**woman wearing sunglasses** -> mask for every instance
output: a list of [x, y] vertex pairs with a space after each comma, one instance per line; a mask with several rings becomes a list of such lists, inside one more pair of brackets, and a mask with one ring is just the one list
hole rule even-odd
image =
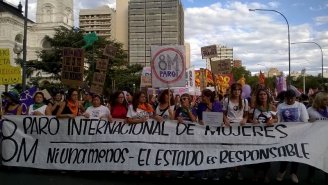
[[185, 93], [183, 94], [182, 94], [180, 99], [181, 105], [181, 107], [177, 108], [175, 115], [175, 119], [178, 120], [178, 123], [184, 123], [185, 121], [194, 122], [196, 121], [197, 117], [196, 111], [192, 108], [191, 103], [191, 97], [189, 94]]

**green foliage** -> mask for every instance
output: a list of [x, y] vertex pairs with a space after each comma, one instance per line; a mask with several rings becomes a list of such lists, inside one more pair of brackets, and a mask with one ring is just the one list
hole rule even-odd
[[[321, 76], [315, 76], [309, 75], [311, 76], [305, 76], [305, 85], [306, 91], [307, 93], [310, 88], [314, 89], [317, 88], [321, 86]], [[297, 78], [293, 81], [292, 80], [292, 85], [296, 87], [296, 88], [303, 89], [303, 76], [300, 76]]]
[[83, 46], [84, 45], [83, 36], [83, 31], [78, 28], [72, 27], [74, 28], [69, 29], [65, 27], [60, 27], [55, 29], [56, 32], [53, 38], [46, 36], [44, 39], [50, 43], [51, 47], [40, 51], [37, 57], [41, 59], [36, 61], [30, 61], [32, 62], [28, 65], [32, 65], [37, 69], [52, 74], [55, 79], [60, 79], [61, 66], [62, 54], [62, 49], [65, 47], [70, 47], [79, 48]]
[[248, 78], [249, 80], [251, 76], [251, 72], [245, 69], [245, 67], [233, 67], [231, 71], [231, 72], [233, 75], [235, 81], [237, 81], [242, 77], [244, 76], [247, 82]]
[[[84, 48], [85, 52], [84, 55], [85, 59], [85, 63], [88, 67], [85, 71], [85, 86], [91, 86], [94, 72], [96, 72], [96, 60], [102, 58], [108, 60], [109, 64], [106, 70], [106, 81], [104, 87], [105, 93], [108, 94], [117, 89], [132, 89], [134, 83], [139, 87], [140, 81], [140, 72], [142, 67], [139, 65], [128, 66], [127, 52], [123, 50], [122, 44], [111, 40], [107, 40], [106, 38], [99, 36], [98, 39], [91, 39], [93, 43], [92, 46], [86, 47]], [[74, 27], [70, 29], [63, 27], [54, 29], [56, 32], [53, 38], [48, 37], [44, 38], [50, 43], [51, 47], [38, 52], [39, 61], [30, 61], [28, 65], [33, 66], [37, 70], [41, 70], [50, 74], [56, 80], [60, 80], [61, 76], [62, 49], [65, 47], [77, 48], [81, 48], [86, 45], [83, 33], [83, 30]], [[103, 51], [106, 45], [111, 45], [116, 48], [116, 52], [113, 57], [109, 58], [103, 55]], [[35, 79], [34, 83], [38, 84], [39, 79]]]

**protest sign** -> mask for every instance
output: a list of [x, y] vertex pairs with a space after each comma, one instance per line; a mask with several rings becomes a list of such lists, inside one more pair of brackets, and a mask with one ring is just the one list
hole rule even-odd
[[216, 57], [218, 56], [217, 51], [217, 45], [209, 45], [211, 46], [207, 46], [201, 47], [202, 60], [203, 59], [209, 58]]
[[94, 74], [92, 83], [95, 84], [103, 86], [104, 82], [105, 84], [106, 77], [106, 73], [96, 72]]
[[231, 71], [231, 67], [232, 69], [231, 65], [232, 61], [231, 59], [217, 60], [213, 60], [212, 58], [211, 63], [211, 69], [214, 74], [229, 74]]
[[219, 126], [223, 124], [223, 113], [221, 112], [208, 112], [204, 111], [202, 114], [202, 116], [203, 120], [206, 125]]
[[21, 68], [19, 67], [15, 67], [10, 65], [10, 52], [9, 48], [0, 48], [0, 85], [6, 85], [13, 84], [17, 84], [22, 82]]
[[96, 62], [96, 70], [103, 71], [107, 71], [108, 65], [108, 61], [105, 59], [98, 59]]
[[186, 87], [193, 87], [197, 86], [195, 84], [195, 72], [194, 68], [190, 68], [186, 70]]
[[152, 86], [151, 75], [151, 67], [143, 67], [142, 73], [141, 76], [141, 80], [140, 87], [150, 87]]
[[2, 164], [9, 166], [16, 166], [49, 169], [72, 170], [135, 170], [139, 171], [170, 170], [201, 170], [225, 168], [229, 167], [275, 161], [290, 161], [308, 164], [328, 172], [328, 145], [327, 140], [328, 124], [324, 121], [318, 121], [314, 123], [302, 123], [298, 122], [286, 123], [280, 123], [272, 126], [256, 125], [235, 126], [229, 127], [202, 125], [191, 123], [179, 124], [175, 121], [168, 121], [160, 123], [151, 119], [144, 123], [136, 124], [128, 124], [121, 120], [115, 119], [110, 123], [104, 120], [90, 119], [79, 117], [72, 119], [60, 119], [50, 116], [45, 117], [23, 116], [4, 116], [3, 123], [2, 158]]
[[99, 85], [99, 84], [92, 83], [90, 88], [90, 92], [100, 95], [103, 93], [103, 85]]
[[117, 51], [116, 47], [115, 47], [111, 45], [106, 45], [105, 50], [104, 48], [103, 55], [104, 55], [108, 57], [112, 57], [115, 56], [115, 55]]
[[152, 83], [152, 87], [185, 87], [185, 51], [184, 46], [177, 45], [173, 46], [167, 45], [169, 46], [151, 46], [151, 54], [152, 58], [151, 63]]
[[61, 79], [63, 84], [70, 86], [74, 86], [76, 87], [83, 83], [84, 62], [84, 53], [83, 49], [79, 48], [64, 48], [63, 51], [62, 73], [62, 77]]

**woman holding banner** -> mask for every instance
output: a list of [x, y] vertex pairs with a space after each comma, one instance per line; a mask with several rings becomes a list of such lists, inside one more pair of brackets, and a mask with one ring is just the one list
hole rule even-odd
[[230, 126], [230, 124], [235, 123], [239, 123], [237, 124], [243, 125], [247, 122], [248, 116], [249, 106], [248, 108], [248, 103], [247, 99], [243, 99], [242, 96], [242, 85], [238, 83], [235, 83], [231, 85], [230, 95], [231, 96], [223, 100], [223, 113], [224, 111], [223, 121], [225, 126]]
[[121, 119], [125, 119], [127, 114], [128, 108], [128, 102], [126, 101], [124, 93], [121, 91], [116, 91], [111, 98], [111, 102], [110, 104], [111, 110], [111, 114], [113, 118]]
[[310, 106], [307, 110], [309, 114], [310, 121], [313, 122], [317, 120], [328, 120], [328, 93], [324, 92], [320, 92], [316, 94], [311, 107]]
[[201, 101], [198, 105], [197, 108], [197, 112], [198, 120], [201, 125], [204, 125], [203, 118], [203, 112], [223, 112], [222, 105], [220, 101], [215, 100], [215, 92], [214, 92], [209, 89], [204, 89], [202, 92], [201, 97]]
[[48, 106], [45, 102], [45, 98], [43, 93], [39, 91], [35, 93], [33, 99], [34, 103], [29, 106], [27, 111], [28, 115], [38, 116], [51, 115], [51, 106]]
[[137, 92], [134, 96], [133, 100], [131, 105], [129, 105], [127, 115], [127, 123], [141, 123], [146, 122], [149, 118], [153, 118], [154, 114], [154, 111], [152, 106], [148, 103], [147, 102], [146, 94], [143, 92]]
[[[215, 92], [214, 92], [209, 89], [204, 89], [202, 92], [201, 97], [201, 101], [197, 106], [197, 111], [198, 122], [202, 125], [206, 124], [203, 120], [203, 112], [223, 112], [221, 102], [220, 102], [215, 99], [216, 97]], [[204, 180], [207, 180], [209, 175], [211, 171], [209, 170], [204, 170], [206, 171], [202, 171], [202, 177], [200, 177]], [[213, 170], [213, 179], [214, 181], [218, 181], [219, 179], [219, 170]], [[221, 118], [221, 124], [222, 122], [222, 116]], [[219, 126], [221, 125], [216, 125]]]
[[[307, 109], [309, 116], [309, 118], [310, 122], [314, 122], [318, 120], [328, 120], [328, 93], [326, 92], [318, 92], [320, 93], [316, 93], [316, 94], [313, 101], [312, 106]], [[313, 178], [315, 175], [316, 168], [312, 166], [309, 166], [309, 170], [308, 175], [306, 179], [306, 181], [312, 183], [313, 185]], [[328, 182], [328, 175], [327, 173], [325, 174], [326, 182]]]
[[[276, 108], [271, 101], [273, 99], [270, 96], [269, 92], [265, 89], [258, 89], [253, 103], [253, 107], [250, 111], [249, 116], [249, 122], [257, 125], [259, 125], [257, 124], [270, 126], [278, 122], [278, 119], [276, 113], [277, 109]], [[253, 165], [254, 167], [254, 176], [253, 181], [256, 182], [260, 180], [261, 179], [263, 179], [265, 183], [269, 183], [270, 179], [269, 178], [270, 163], [268, 162], [266, 163], [262, 163]]]
[[[223, 104], [223, 120], [224, 126], [230, 127], [228, 126], [235, 125], [237, 124], [241, 126], [245, 125], [248, 119], [248, 114], [249, 108], [247, 99], [243, 99], [242, 96], [242, 85], [238, 83], [235, 83], [231, 85], [229, 97], [224, 99]], [[235, 171], [237, 172], [237, 176], [238, 180], [243, 180], [243, 176], [241, 173], [240, 166], [236, 166]], [[233, 171], [228, 171], [228, 172], [225, 177], [228, 179], [232, 178]]]
[[8, 91], [10, 92], [3, 92], [4, 100], [3, 110], [1, 106], [0, 117], [3, 115], [21, 115], [22, 113], [22, 107], [20, 104], [20, 100], [19, 95], [17, 92], [13, 91]]
[[92, 105], [87, 108], [87, 110], [82, 114], [87, 118], [95, 118], [107, 120], [107, 121], [112, 122], [112, 118], [109, 110], [107, 106], [102, 105], [102, 99], [100, 95], [96, 94], [95, 93], [92, 97]]
[[[278, 111], [278, 121], [281, 122], [308, 122], [309, 118], [309, 116], [306, 108], [305, 105], [297, 101], [296, 100], [296, 94], [294, 90], [290, 89], [285, 92], [285, 102], [278, 105], [277, 109]], [[280, 163], [280, 168], [276, 178], [277, 181], [281, 181], [283, 180], [286, 173], [286, 170], [289, 162], [284, 161]], [[292, 161], [291, 166], [290, 174], [291, 179], [294, 183], [298, 183], [299, 181], [297, 174], [298, 167], [298, 163]]]
[[177, 108], [176, 112], [175, 113], [175, 119], [178, 120], [178, 123], [184, 123], [184, 121], [186, 121], [195, 122], [197, 119], [197, 114], [195, 110], [191, 105], [191, 97], [189, 94], [185, 93], [183, 94], [182, 94], [180, 99], [181, 103], [181, 107]]
[[59, 118], [74, 118], [79, 115], [81, 111], [79, 110], [84, 110], [82, 105], [79, 103], [78, 98], [78, 94], [79, 96], [78, 90], [72, 88], [68, 90], [67, 99], [66, 101], [62, 102], [56, 116]]
[[62, 101], [62, 93], [59, 91], [55, 91], [57, 92], [53, 92], [52, 98], [48, 104], [48, 106], [51, 106], [51, 111], [52, 115], [56, 115], [60, 107], [60, 105]]
[[175, 105], [172, 91], [169, 91], [168, 89], [164, 89], [159, 96], [159, 100], [158, 98], [159, 103], [155, 108], [155, 114], [159, 121], [161, 122], [165, 120], [174, 120], [174, 109]]

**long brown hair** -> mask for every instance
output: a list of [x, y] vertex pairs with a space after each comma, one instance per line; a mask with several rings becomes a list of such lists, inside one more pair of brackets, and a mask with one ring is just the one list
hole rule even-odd
[[172, 94], [170, 97], [170, 105], [174, 105], [175, 103], [174, 97], [173, 97], [173, 93], [170, 89], [170, 91], [167, 89], [166, 89], [162, 91], [158, 98], [159, 103], [163, 104], [164, 102], [165, 104], [165, 95], [168, 95], [169, 93]]
[[229, 97], [231, 98], [233, 90], [238, 89], [236, 88], [240, 89], [240, 94], [238, 98], [238, 108], [240, 111], [243, 107], [242, 100], [243, 102], [242, 93], [242, 85], [239, 83], [233, 83], [231, 86], [230, 90], [230, 94]]
[[261, 101], [259, 96], [261, 92], [265, 92], [267, 96], [267, 100], [266, 105], [265, 105], [268, 110], [270, 109], [271, 99], [270, 94], [267, 90], [262, 88], [263, 89], [258, 89], [256, 95], [256, 106], [260, 106], [261, 105]]
[[[144, 96], [148, 95], [144, 92], [140, 91], [141, 92], [136, 92], [134, 95], [132, 103], [133, 109], [135, 111], [136, 111], [138, 107], [140, 102], [139, 101], [141, 95], [146, 95]], [[147, 99], [146, 97], [146, 102], [145, 102], [147, 107], [150, 106], [152, 106], [147, 103]]]

